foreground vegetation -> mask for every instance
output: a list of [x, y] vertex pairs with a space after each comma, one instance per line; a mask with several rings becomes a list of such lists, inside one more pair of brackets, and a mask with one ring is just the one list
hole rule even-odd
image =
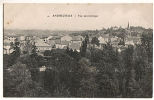
[[[126, 98], [131, 97], [152, 97], [152, 76], [153, 72], [152, 59], [153, 50], [152, 45], [152, 32], [148, 32], [142, 35], [141, 42], [143, 42], [139, 45], [134, 46], [130, 46], [121, 52], [114, 49], [110, 43], [105, 44], [102, 50], [94, 48], [87, 48], [88, 38], [83, 41], [82, 46], [80, 52], [74, 51], [68, 48], [66, 50], [58, 49], [54, 49], [50, 51], [45, 51], [43, 56], [37, 55], [35, 44], [32, 48], [32, 54], [26, 53], [21, 55], [19, 46], [19, 42], [15, 42], [13, 46], [14, 52], [9, 55], [4, 55], [4, 97], [122, 97]], [[44, 71], [40, 71], [39, 68], [45, 65], [47, 69]]]

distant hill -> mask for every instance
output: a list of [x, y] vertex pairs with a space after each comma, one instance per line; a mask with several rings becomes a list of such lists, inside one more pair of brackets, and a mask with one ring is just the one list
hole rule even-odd
[[[69, 31], [65, 30], [53, 30], [55, 31], [51, 30], [34, 30], [36, 29], [30, 30], [23, 30], [15, 29], [17, 30], [13, 29], [15, 30], [6, 29], [4, 30], [4, 34], [5, 36], [14, 35], [23, 36], [21, 35], [30, 36], [34, 36], [43, 37], [47, 37], [51, 35], [55, 35], [60, 36], [69, 35], [67, 34], [72, 35], [82, 35], [84, 37], [87, 33], [90, 37], [91, 36], [99, 34], [107, 34], [111, 32], [112, 33], [117, 32], [115, 31], [121, 32], [120, 30], [125, 28], [118, 28], [118, 30], [113, 30], [112, 27], [111, 28], [98, 30], [85, 30], [77, 31], [73, 31], [67, 30]], [[145, 31], [152, 30], [154, 29], [146, 29], [142, 27], [137, 26], [139, 27], [130, 26], [130, 30], [137, 32], [139, 34], [143, 33]]]
[[30, 36], [36, 36], [43, 37], [53, 35], [60, 35], [58, 36], [65, 35], [74, 33], [78, 33], [80, 31], [68, 31], [64, 30], [60, 31], [62, 30], [58, 31], [60, 30], [55, 31], [49, 30], [16, 30], [18, 29], [14, 30], [6, 29], [5, 28], [4, 33], [5, 36], [14, 35], [23, 36], [21, 35]]

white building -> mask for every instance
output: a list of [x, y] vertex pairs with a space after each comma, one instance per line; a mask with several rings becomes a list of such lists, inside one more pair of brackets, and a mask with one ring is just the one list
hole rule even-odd
[[14, 43], [16, 39], [16, 37], [14, 36], [8, 36], [8, 38], [9, 42], [13, 42]]
[[71, 41], [72, 39], [72, 37], [68, 35], [61, 37], [61, 41]]
[[47, 41], [51, 39], [52, 39], [53, 36], [49, 36], [47, 39]]
[[3, 54], [9, 54], [13, 52], [14, 51], [12, 47], [10, 45], [10, 41], [6, 39], [5, 38], [3, 45]]
[[56, 44], [56, 48], [63, 49], [69, 46], [70, 44], [70, 42], [68, 41], [61, 41], [61, 43]]
[[72, 43], [77, 43], [81, 45], [82, 41], [83, 41], [83, 37], [79, 35], [80, 36], [73, 36], [71, 42]]
[[99, 43], [101, 44], [105, 44], [109, 41], [109, 37], [105, 35], [103, 36], [98, 37]]
[[118, 37], [116, 36], [114, 36], [110, 38], [111, 42], [117, 41], [118, 39]]
[[125, 45], [133, 45], [134, 47], [134, 43], [133, 40], [129, 40], [131, 41], [125, 41]]
[[21, 41], [23, 41], [27, 38], [24, 36], [20, 36], [19, 39]]
[[52, 48], [52, 46], [51, 46], [46, 43], [44, 43], [44, 41], [40, 39], [36, 39], [38, 40], [35, 40], [35, 45], [37, 48], [37, 50], [41, 52], [47, 50], [51, 50]]

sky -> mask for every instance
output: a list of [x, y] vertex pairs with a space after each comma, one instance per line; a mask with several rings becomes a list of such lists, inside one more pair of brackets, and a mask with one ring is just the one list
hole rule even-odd
[[[127, 27], [129, 21], [130, 26], [141, 26], [147, 28], [153, 28], [153, 6], [152, 4], [144, 3], [133, 4], [129, 3], [125, 4], [117, 4], [119, 3], [113, 4], [62, 4], [42, 4], [30, 3], [24, 4], [16, 3], [12, 4], [8, 3], [4, 4], [4, 29], [41, 29], [46, 30], [44, 29], [53, 30], [89, 30], [107, 28], [112, 26], [116, 26]], [[72, 17], [53, 17], [53, 15], [57, 15], [58, 14], [72, 15]], [[78, 17], [78, 15], [83, 15], [81, 16], [88, 15], [94, 15], [98, 17]]]

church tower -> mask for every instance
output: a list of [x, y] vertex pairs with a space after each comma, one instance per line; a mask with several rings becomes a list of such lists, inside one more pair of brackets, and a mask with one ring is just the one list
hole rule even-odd
[[129, 37], [133, 36], [131, 34], [129, 22], [128, 21], [127, 30], [128, 37]]
[[129, 29], [130, 28], [129, 23], [128, 21], [128, 24], [127, 29]]

